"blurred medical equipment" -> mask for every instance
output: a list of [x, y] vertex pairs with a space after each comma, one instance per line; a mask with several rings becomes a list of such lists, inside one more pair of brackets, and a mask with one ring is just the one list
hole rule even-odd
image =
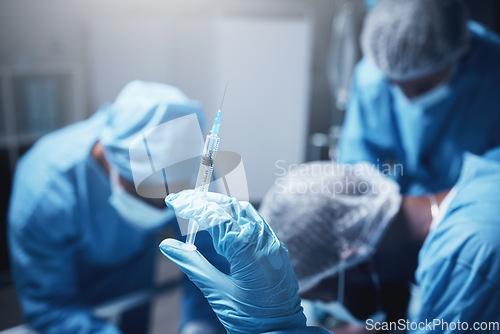
[[[297, 276], [301, 292], [305, 292], [313, 288], [322, 280], [362, 262], [372, 255], [379, 241], [400, 208], [401, 198], [397, 184], [380, 173], [375, 167], [365, 163], [353, 165], [343, 165], [330, 162], [313, 162], [298, 166], [296, 170], [291, 170], [288, 175], [276, 182], [265, 197], [259, 211], [288, 249], [294, 270]], [[328, 256], [318, 256], [318, 254], [328, 254]]]
[[[222, 108], [227, 87], [227, 82], [226, 84], [221, 103], [210, 132], [206, 139], [202, 155], [201, 161], [195, 186], [195, 191], [199, 196], [207, 193], [212, 180], [214, 159], [215, 159], [218, 149], [220, 140], [219, 133], [221, 122], [221, 118]], [[192, 250], [196, 249], [194, 244], [195, 238], [199, 228], [199, 223], [190, 218], [189, 222], [186, 242], [185, 247]]]
[[[356, 325], [360, 327], [365, 327], [366, 323], [366, 320], [357, 318], [344, 304], [345, 280], [345, 271], [341, 270], [338, 274], [337, 285], [337, 299], [331, 302], [319, 300], [309, 301], [306, 303], [307, 307], [312, 308], [311, 317], [313, 318], [320, 312], [322, 317], [331, 317], [337, 324], [331, 324], [333, 325], [324, 324], [330, 327], [335, 327], [338, 323], [340, 321]], [[382, 291], [380, 281], [378, 274], [374, 269], [370, 273], [372, 283], [375, 289], [377, 300], [377, 307], [376, 312], [368, 317], [375, 322], [381, 322], [386, 320], [386, 314], [382, 309]], [[315, 319], [310, 319], [314, 321], [319, 321]], [[310, 320], [308, 316], [308, 322]]]
[[[335, 100], [335, 105], [337, 109], [343, 112], [346, 108], [350, 87], [351, 76], [355, 66], [361, 57], [361, 49], [359, 43], [359, 37], [361, 33], [363, 22], [366, 12], [365, 3], [361, 0], [347, 0], [340, 5], [333, 19], [331, 35], [329, 45], [328, 62], [327, 64], [328, 68], [327, 72], [332, 96]], [[339, 124], [343, 121], [340, 118]]]
[[247, 334], [250, 327], [252, 332], [259, 333], [305, 327], [306, 320], [301, 308], [297, 281], [290, 262], [287, 251], [269, 226], [248, 202], [239, 202], [235, 199], [216, 193], [209, 192], [204, 196], [200, 196], [193, 190], [187, 190], [176, 194], [170, 194], [166, 199], [166, 204], [175, 211], [177, 215], [185, 219], [192, 219], [199, 222], [201, 227], [206, 228], [212, 237], [216, 251], [227, 259], [231, 266], [230, 275], [223, 274], [208, 261], [197, 251], [186, 250], [183, 243], [174, 239], [166, 239], [160, 245], [161, 251], [179, 266], [184, 273], [201, 289], [229, 334]]
[[398, 81], [405, 81], [425, 76], [437, 72], [457, 60], [467, 49], [471, 37], [467, 28], [468, 13], [463, 3], [459, 0], [443, 0], [439, 1], [429, 0], [382, 0], [368, 15], [361, 36], [361, 46], [365, 57], [371, 61], [389, 78]]
[[336, 8], [331, 27], [331, 34], [329, 45], [327, 64], [327, 71], [328, 79], [332, 100], [332, 116], [331, 120], [332, 126], [329, 128], [328, 133], [314, 133], [309, 136], [309, 149], [308, 160], [312, 161], [329, 159], [332, 160], [337, 160], [338, 156], [338, 142], [340, 138], [341, 128], [349, 95], [352, 74], [356, 64], [361, 58], [361, 49], [359, 43], [359, 37], [361, 33], [364, 18], [367, 11], [366, 6], [369, 6], [362, 0], [345, 0], [335, 2]]

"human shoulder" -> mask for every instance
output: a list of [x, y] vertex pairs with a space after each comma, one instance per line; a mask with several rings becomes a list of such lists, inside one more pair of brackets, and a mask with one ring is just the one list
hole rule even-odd
[[39, 225], [39, 227], [52, 225], [56, 230], [62, 227], [58, 225], [62, 221], [69, 221], [72, 214], [72, 209], [75, 205], [75, 191], [73, 185], [67, 176], [53, 170], [49, 173], [43, 172], [33, 176], [29, 175], [29, 171], [25, 173], [23, 170], [28, 168], [20, 166], [15, 178], [9, 209], [9, 223], [11, 228], [21, 230], [28, 228], [33, 228]]
[[450, 204], [449, 211], [435, 230], [431, 231], [425, 242], [419, 255], [419, 266], [417, 272], [417, 277], [422, 275], [426, 271], [432, 272], [438, 270], [442, 272], [449, 270], [454, 270], [459, 267], [490, 282], [500, 288], [499, 276], [500, 278], [500, 245], [497, 240], [500, 233], [500, 197], [492, 198], [482, 198], [488, 191], [487, 187], [483, 187], [483, 193], [479, 192], [475, 189], [465, 187], [458, 190], [456, 196]]
[[96, 141], [105, 121], [103, 113], [97, 113], [88, 119], [83, 121], [72, 124], [50, 133], [40, 138], [24, 156], [21, 160], [21, 164], [35, 164], [41, 167], [53, 168], [57, 170], [62, 171], [69, 169], [77, 162], [87, 159], [92, 146]]
[[[451, 321], [458, 318], [463, 321], [489, 321], [498, 319], [500, 303], [500, 247], [497, 240], [499, 232], [498, 223], [490, 216], [483, 218], [477, 209], [484, 210], [485, 208], [474, 208], [476, 220], [461, 214], [457, 211], [441, 223], [428, 237], [420, 254], [418, 267], [416, 273], [416, 281], [419, 288], [420, 306], [417, 312], [417, 320], [439, 318]], [[475, 310], [482, 310], [478, 314]]]
[[75, 200], [78, 174], [86, 165], [90, 156], [90, 150], [95, 140], [95, 125], [88, 120], [70, 126], [49, 134], [41, 138], [19, 161], [16, 169], [9, 211], [9, 219], [12, 225], [20, 226], [30, 223], [37, 219], [33, 216], [46, 216], [53, 220], [57, 217], [69, 214], [70, 208], [76, 205]]

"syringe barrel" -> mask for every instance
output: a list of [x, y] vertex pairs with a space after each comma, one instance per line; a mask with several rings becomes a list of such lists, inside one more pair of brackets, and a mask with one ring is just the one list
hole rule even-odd
[[[206, 139], [199, 169], [195, 187], [195, 192], [206, 194], [207, 193], [212, 179], [213, 171], [214, 160], [216, 156], [218, 149], [220, 138], [215, 134], [209, 134]], [[186, 242], [187, 245], [194, 245], [195, 238], [199, 228], [199, 224], [190, 218], [188, 228], [188, 234]]]
[[204, 193], [208, 192], [209, 185], [212, 179], [214, 162], [217, 152], [219, 144], [220, 139], [217, 135], [209, 134], [206, 139], [199, 169], [195, 187], [195, 191]]

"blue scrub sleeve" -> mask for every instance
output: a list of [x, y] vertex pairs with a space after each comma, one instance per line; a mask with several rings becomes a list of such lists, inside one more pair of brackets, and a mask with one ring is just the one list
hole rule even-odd
[[458, 329], [452, 330], [450, 325], [445, 326], [443, 322], [451, 323], [466, 322], [469, 330], [462, 330], [458, 332], [481, 332], [473, 329], [474, 322], [483, 322], [500, 321], [498, 317], [500, 306], [500, 287], [498, 281], [494, 282], [484, 276], [482, 272], [466, 264], [462, 264], [452, 259], [436, 259], [430, 266], [426, 266], [425, 270], [418, 272], [417, 277], [421, 302], [421, 306], [413, 322], [420, 322], [441, 320], [443, 325], [430, 329], [418, 330], [418, 333], [456, 333]]
[[[104, 333], [108, 334], [121, 333], [117, 328], [93, 316], [90, 310], [79, 297], [78, 289], [76, 283], [78, 279], [74, 265], [75, 247], [77, 243], [76, 232], [71, 220], [70, 211], [57, 209], [58, 205], [50, 201], [55, 197], [48, 194], [44, 201], [39, 201], [38, 206], [27, 215], [16, 204], [9, 217], [9, 241], [11, 261], [18, 293], [26, 322], [36, 330], [45, 333]], [[23, 200], [22, 196], [14, 200]]]

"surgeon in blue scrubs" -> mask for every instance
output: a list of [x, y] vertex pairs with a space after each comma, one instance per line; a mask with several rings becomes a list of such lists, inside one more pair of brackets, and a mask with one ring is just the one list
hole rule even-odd
[[[171, 209], [167, 209], [162, 199], [140, 197], [134, 186], [129, 153], [129, 147], [134, 138], [159, 125], [182, 116], [194, 115], [202, 122], [204, 117], [198, 104], [190, 100], [177, 88], [157, 83], [134, 81], [125, 87], [112, 105], [105, 106], [87, 120], [69, 126], [43, 137], [23, 156], [17, 167], [10, 206], [8, 231], [10, 252], [15, 282], [26, 322], [37, 331], [44, 333], [146, 333], [149, 316], [149, 306], [140, 307], [121, 315], [121, 322], [116, 326], [100, 319], [92, 313], [92, 307], [131, 292], [151, 287], [157, 247], [156, 236], [167, 226], [176, 226], [177, 220]], [[221, 325], [201, 293], [189, 280], [185, 279], [180, 329], [183, 334], [216, 334]], [[164, 133], [166, 155], [174, 154], [175, 150], [188, 148], [183, 139], [185, 128], [179, 127], [170, 133]], [[200, 235], [196, 245], [213, 263], [223, 265], [222, 258], [215, 253], [208, 235]], [[178, 175], [166, 181], [171, 189], [190, 179], [191, 175]]]
[[339, 160], [343, 163], [370, 162], [392, 177], [400, 184], [403, 195], [420, 196], [449, 190], [457, 182], [462, 162], [463, 152], [480, 154], [500, 144], [500, 95], [497, 90], [500, 77], [500, 38], [476, 22], [469, 21], [465, 7], [460, 0], [382, 0], [367, 16], [361, 38], [361, 44], [364, 57], [358, 64], [353, 75], [351, 92], [339, 146]]
[[[456, 333], [459, 320], [463, 332], [478, 333], [483, 332], [500, 333], [500, 202], [500, 147], [487, 152], [484, 156], [465, 154], [459, 180], [440, 204], [438, 216], [426, 221], [428, 233], [420, 241], [423, 245], [421, 249], [413, 248], [411, 257], [419, 257], [415, 280], [419, 287], [420, 305], [410, 320], [416, 323], [430, 322], [434, 327], [425, 326], [408, 332], [429, 333]], [[221, 321], [229, 333], [276, 333], [285, 334], [332, 333], [324, 329], [306, 326], [306, 319], [300, 306], [299, 283], [293, 270], [288, 251], [272, 229], [250, 204], [215, 193], [209, 193], [208, 197], [201, 198], [189, 190], [167, 196], [166, 202], [179, 216], [195, 219], [207, 227], [213, 239], [216, 251], [228, 259], [231, 266], [231, 275], [225, 275], [212, 266], [199, 252], [186, 249], [179, 240], [167, 239], [160, 244], [161, 251], [176, 263], [203, 292]], [[316, 263], [330, 263], [331, 276], [323, 279], [336, 281], [335, 268], [341, 263], [333, 253], [333, 262], [322, 253], [311, 254], [310, 250], [325, 248], [336, 249], [329, 237], [319, 233], [309, 235], [293, 223], [287, 225], [287, 218], [292, 217], [294, 211], [306, 213], [308, 208], [297, 207], [299, 197], [303, 203], [321, 195], [316, 190], [318, 177], [308, 179], [295, 175], [295, 180], [301, 182], [300, 189], [315, 185], [310, 193], [288, 192], [288, 198], [295, 198], [294, 203], [271, 204], [284, 219], [276, 226], [286, 245], [296, 244], [290, 250], [290, 256], [295, 264], [302, 262], [309, 271], [302, 274], [311, 277], [329, 269], [310, 265]], [[375, 244], [374, 269], [362, 272], [360, 264], [345, 268], [345, 298], [362, 287], [359, 282], [369, 281], [375, 270], [382, 281], [400, 273], [409, 259], [409, 248], [420, 238], [414, 232], [415, 223], [399, 213], [389, 224], [379, 243]], [[346, 226], [355, 227], [345, 229], [342, 249], [348, 249], [347, 256], [358, 256], [354, 251], [358, 248], [360, 256], [366, 257], [365, 246], [373, 245], [373, 240], [360, 237], [375, 226], [381, 226], [376, 220], [367, 221], [362, 211], [368, 209], [368, 215], [378, 215], [384, 212], [383, 206], [372, 206], [365, 201], [358, 201], [359, 194], [329, 212], [333, 214], [343, 207], [348, 210], [340, 217], [356, 219]], [[336, 305], [336, 311], [345, 308], [349, 301], [338, 304], [336, 290], [321, 291], [321, 282], [307, 292], [310, 297], [321, 299], [325, 304]], [[311, 213], [322, 219], [324, 226], [315, 226], [317, 232], [336, 225], [328, 214]], [[381, 329], [384, 323], [368, 318], [365, 329]], [[490, 327], [486, 330], [473, 327], [481, 323]], [[277, 210], [285, 207], [291, 208], [289, 213]], [[279, 200], [280, 193], [275, 192], [274, 199]], [[368, 228], [358, 228], [358, 221]], [[363, 303], [362, 293], [359, 301]]]

